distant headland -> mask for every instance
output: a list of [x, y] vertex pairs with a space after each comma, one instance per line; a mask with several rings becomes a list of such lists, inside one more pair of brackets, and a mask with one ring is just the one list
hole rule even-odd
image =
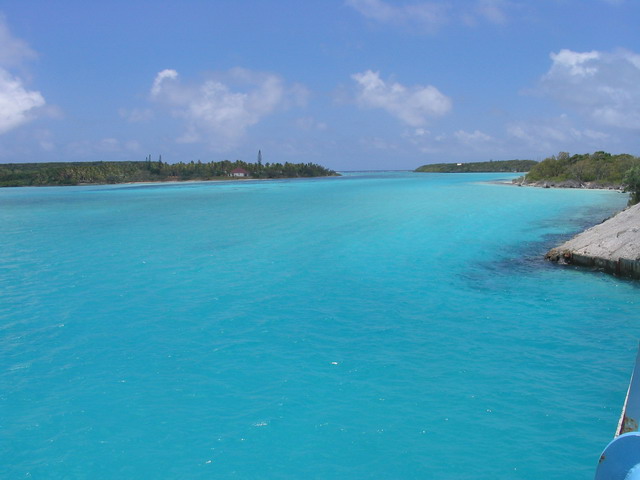
[[544, 187], [549, 188], [591, 188], [624, 190], [633, 192], [633, 185], [640, 182], [640, 158], [629, 154], [618, 154], [614, 155], [603, 151], [599, 151], [589, 154], [571, 154], [563, 152], [545, 159], [531, 168], [526, 175], [514, 180], [517, 185]]
[[89, 184], [111, 184], [143, 182], [192, 181], [248, 179], [263, 179], [338, 176], [337, 172], [313, 163], [261, 163], [261, 154], [257, 163], [249, 163], [238, 160], [232, 162], [228, 160], [204, 163], [200, 161], [185, 163], [164, 163], [161, 157], [156, 161], [152, 161], [150, 156], [144, 161], [132, 161], [33, 163], [0, 164], [0, 187], [35, 186], [67, 186]]
[[414, 171], [421, 172], [448, 173], [477, 172], [514, 172], [519, 171], [528, 173], [512, 181], [517, 185], [550, 188], [568, 188], [613, 189], [629, 192], [629, 208], [598, 225], [580, 234], [561, 245], [550, 250], [546, 255], [546, 259], [563, 264], [569, 264], [600, 269], [621, 276], [640, 279], [640, 158], [627, 154], [613, 155], [602, 150], [589, 154], [571, 155], [565, 152], [547, 158], [540, 162], [521, 160], [470, 163], [456, 163], [424, 165]]
[[429, 164], [418, 167], [414, 172], [439, 173], [478, 173], [501, 172], [529, 172], [531, 168], [539, 162], [532, 160], [507, 160], [503, 161], [474, 162], [466, 163], [447, 163]]
[[555, 262], [599, 269], [620, 276], [640, 279], [640, 158], [627, 154], [614, 155], [600, 150], [591, 154], [583, 154], [571, 155], [562, 151], [556, 156], [549, 157], [537, 164], [524, 176], [513, 181], [519, 185], [534, 186], [549, 188], [606, 188], [629, 192], [629, 203], [630, 207], [601, 223], [577, 235], [573, 238], [547, 252], [546, 258]]

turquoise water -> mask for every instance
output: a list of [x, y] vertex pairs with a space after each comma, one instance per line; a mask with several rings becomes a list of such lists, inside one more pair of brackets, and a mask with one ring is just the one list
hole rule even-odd
[[612, 192], [521, 188], [489, 182], [506, 176], [494, 174], [437, 175], [394, 172], [349, 174], [341, 178], [282, 181], [1, 189], [0, 203], [0, 477], [46, 479], [197, 479], [220, 478], [263, 479], [591, 479], [600, 453], [614, 433], [640, 336], [637, 284], [600, 273], [553, 266], [540, 259], [548, 247], [625, 206], [626, 196]]

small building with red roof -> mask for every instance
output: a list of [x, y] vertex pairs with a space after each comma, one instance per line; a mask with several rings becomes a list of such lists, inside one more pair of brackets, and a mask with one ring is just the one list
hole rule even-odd
[[239, 167], [234, 169], [230, 172], [230, 176], [235, 177], [248, 177], [250, 173], [246, 170], [242, 168]]

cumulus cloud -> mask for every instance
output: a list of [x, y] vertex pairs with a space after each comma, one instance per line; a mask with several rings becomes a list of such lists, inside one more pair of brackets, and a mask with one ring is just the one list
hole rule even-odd
[[40, 92], [27, 90], [20, 79], [12, 75], [4, 69], [0, 68], [0, 134], [4, 133], [17, 127], [27, 122], [33, 118], [33, 113], [34, 109], [41, 107], [46, 103]]
[[431, 2], [424, 2], [406, 5], [392, 5], [381, 0], [347, 0], [346, 4], [354, 9], [367, 18], [382, 23], [386, 23], [399, 26], [410, 26], [418, 28], [422, 31], [432, 33], [448, 22], [448, 7], [445, 3]]
[[537, 144], [548, 145], [567, 143], [568, 139], [568, 135], [564, 130], [556, 126], [546, 125], [524, 124], [515, 124], [507, 126], [507, 132], [510, 136], [523, 141], [532, 146]]
[[158, 72], [151, 89], [151, 97], [172, 107], [175, 115], [185, 120], [187, 129], [178, 141], [189, 143], [200, 141], [205, 138], [214, 146], [222, 150], [233, 147], [245, 133], [247, 129], [278, 109], [292, 104], [303, 105], [306, 98], [306, 89], [298, 84], [288, 88], [279, 76], [267, 73], [259, 73], [240, 68], [236, 68], [224, 75], [208, 79], [197, 85], [186, 85], [181, 82], [178, 72], [169, 69]]
[[603, 125], [640, 131], [640, 55], [624, 50], [613, 52], [575, 52], [564, 48], [561, 52], [551, 54], [552, 65], [540, 82], [540, 91], [544, 94], [588, 117], [593, 121]]
[[467, 3], [462, 7], [452, 8], [451, 3], [444, 1], [425, 1], [405, 4], [401, 5], [388, 3], [383, 0], [346, 0], [346, 5], [353, 8], [366, 18], [379, 23], [391, 25], [430, 34], [436, 33], [442, 27], [458, 19], [462, 20], [464, 24], [471, 25], [483, 20], [496, 24], [501, 24], [507, 21], [506, 9], [508, 4], [505, 0], [479, 0]]
[[596, 63], [600, 58], [599, 52], [595, 51], [581, 53], [572, 51], [567, 49], [563, 49], [558, 53], [551, 53], [550, 56], [553, 62], [551, 70], [546, 77], [551, 77], [554, 75], [562, 75], [567, 73], [572, 77], [585, 77], [595, 75], [598, 71], [598, 67]]
[[360, 106], [367, 108], [381, 108], [396, 117], [409, 126], [418, 127], [425, 125], [429, 117], [441, 116], [449, 112], [453, 106], [450, 99], [439, 91], [436, 87], [430, 85], [407, 87], [396, 82], [388, 83], [381, 79], [379, 72], [367, 71], [350, 75], [357, 85], [357, 101]]
[[497, 24], [503, 24], [507, 22], [507, 16], [505, 12], [506, 8], [506, 2], [503, 0], [479, 0], [476, 9], [480, 17], [482, 17], [492, 23]]
[[0, 14], [0, 135], [28, 122], [35, 117], [36, 109], [45, 105], [45, 100], [40, 92], [29, 90], [25, 87], [23, 80], [9, 72], [7, 68], [18, 65], [24, 60], [32, 58], [36, 55], [25, 42], [12, 36], [6, 24], [4, 16]]
[[450, 133], [441, 132], [436, 134], [424, 129], [418, 128], [403, 135], [419, 152], [424, 153], [434, 154], [438, 153], [461, 158], [468, 155], [472, 152], [476, 154], [480, 153], [490, 155], [495, 155], [501, 153], [502, 141], [488, 134], [477, 129], [473, 131], [458, 130], [454, 132]]
[[159, 72], [156, 76], [153, 83], [151, 90], [151, 95], [156, 96], [161, 93], [162, 83], [168, 80], [173, 80], [177, 79], [178, 75], [177, 71], [170, 69], [166, 69]]
[[513, 140], [529, 148], [540, 151], [555, 151], [566, 150], [570, 148], [581, 149], [590, 148], [601, 149], [602, 142], [609, 141], [611, 136], [604, 132], [587, 128], [577, 128], [570, 120], [566, 114], [558, 117], [536, 122], [518, 122], [507, 125], [507, 134]]
[[454, 133], [455, 138], [462, 143], [469, 145], [485, 144], [488, 142], [494, 141], [492, 137], [476, 129], [474, 132], [467, 132], [463, 130], [459, 130]]
[[8, 27], [5, 16], [0, 13], [0, 65], [7, 67], [12, 67], [20, 64], [25, 60], [33, 59], [38, 55], [29, 47], [27, 43], [20, 39], [14, 37], [11, 33]]

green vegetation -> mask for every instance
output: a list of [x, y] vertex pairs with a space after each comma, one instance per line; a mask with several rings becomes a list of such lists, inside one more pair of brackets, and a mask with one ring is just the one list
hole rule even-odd
[[623, 179], [623, 183], [626, 191], [630, 192], [629, 204], [632, 205], [640, 202], [640, 162], [627, 171]]
[[525, 176], [514, 181], [523, 184], [542, 184], [546, 186], [600, 188], [620, 188], [630, 193], [630, 204], [640, 203], [640, 158], [627, 154], [619, 154], [615, 155], [602, 151], [598, 151], [591, 154], [579, 154], [571, 155], [566, 152], [561, 152], [556, 156], [552, 156], [535, 165]]
[[579, 154], [571, 155], [566, 152], [561, 152], [557, 155], [545, 159], [530, 170], [523, 180], [527, 183], [544, 181], [553, 182], [564, 182], [573, 181], [581, 184], [592, 183], [604, 186], [621, 186], [626, 173], [634, 166], [640, 164], [640, 159], [628, 154], [613, 155], [604, 151], [599, 151], [592, 154]]
[[246, 170], [251, 178], [284, 178], [330, 176], [338, 175], [336, 172], [313, 163], [255, 163], [225, 161], [204, 163], [196, 162], [171, 164], [162, 162], [161, 157], [156, 161], [152, 161], [150, 156], [144, 161], [132, 162], [81, 162], [0, 164], [0, 186], [39, 186], [93, 184], [110, 184], [132, 182], [147, 182], [228, 179], [232, 170], [239, 168]]
[[538, 162], [531, 160], [507, 160], [505, 161], [473, 162], [471, 163], [445, 163], [424, 165], [414, 170], [417, 172], [443, 173], [470, 173], [493, 172], [527, 172]]

